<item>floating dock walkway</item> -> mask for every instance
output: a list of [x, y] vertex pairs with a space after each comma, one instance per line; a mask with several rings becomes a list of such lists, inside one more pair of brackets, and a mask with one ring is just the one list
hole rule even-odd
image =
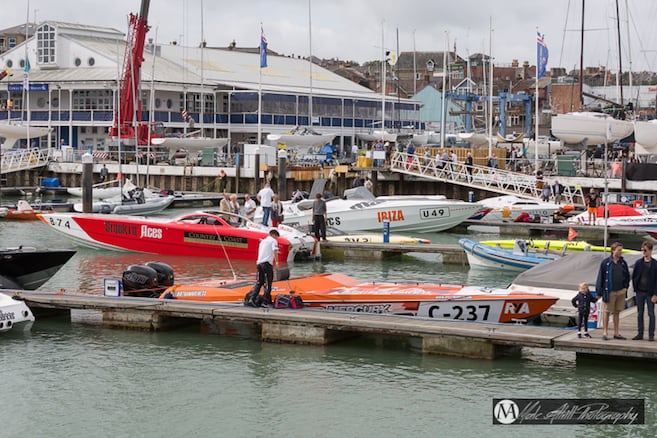
[[[405, 339], [413, 350], [424, 353], [490, 359], [519, 352], [524, 346], [575, 352], [578, 356], [600, 356], [653, 361], [657, 360], [657, 342], [618, 340], [603, 341], [601, 329], [591, 330], [592, 339], [578, 338], [574, 330], [521, 324], [497, 324], [444, 320], [435, 320], [398, 316], [331, 312], [308, 309], [280, 309], [244, 307], [240, 304], [190, 302], [145, 298], [20, 291], [20, 295], [36, 314], [38, 320], [50, 313], [68, 314], [79, 309], [97, 312], [102, 315], [101, 324], [107, 327], [154, 331], [171, 330], [184, 325], [199, 324], [203, 333], [256, 338], [268, 342], [323, 345], [362, 335], [374, 335], [382, 338]], [[621, 333], [630, 339], [636, 332], [636, 308], [632, 307], [621, 314]]]

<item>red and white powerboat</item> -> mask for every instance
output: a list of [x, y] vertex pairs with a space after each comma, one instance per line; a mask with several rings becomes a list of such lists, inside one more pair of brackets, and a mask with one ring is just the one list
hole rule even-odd
[[[43, 223], [72, 239], [81, 245], [94, 248], [142, 252], [155, 254], [256, 260], [259, 242], [267, 236], [270, 228], [256, 223], [238, 215], [211, 210], [188, 213], [176, 218], [141, 217], [137, 216], [64, 213], [43, 214], [39, 216]], [[305, 234], [289, 226], [279, 225], [279, 262], [292, 261], [296, 258], [313, 258], [321, 256], [319, 244], [314, 237]]]
[[[294, 294], [301, 297], [305, 307], [328, 311], [404, 315], [434, 319], [508, 323], [520, 320], [529, 320], [538, 316], [556, 302], [557, 298], [540, 294], [533, 294], [496, 288], [420, 283], [399, 283], [365, 282], [343, 274], [333, 273], [312, 275], [275, 281], [272, 286], [272, 299], [279, 294]], [[186, 285], [174, 285], [165, 290], [159, 297], [181, 300], [234, 303], [241, 303], [254, 284], [254, 280], [212, 280]]]

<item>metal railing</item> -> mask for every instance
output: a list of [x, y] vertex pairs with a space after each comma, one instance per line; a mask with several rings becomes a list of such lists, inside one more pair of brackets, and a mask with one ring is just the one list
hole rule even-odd
[[2, 174], [24, 170], [46, 166], [50, 159], [50, 149], [29, 148], [31, 149], [11, 149], [2, 151], [0, 170]]
[[[543, 181], [532, 175], [478, 165], [467, 166], [463, 163], [447, 162], [435, 158], [416, 155], [409, 155], [404, 152], [395, 152], [391, 158], [390, 171], [426, 178], [432, 180], [452, 183], [468, 187], [486, 190], [502, 194], [540, 199], [543, 185]], [[561, 197], [566, 203], [581, 206], [585, 205], [584, 197], [581, 187], [574, 187], [564, 186], [564, 192]]]

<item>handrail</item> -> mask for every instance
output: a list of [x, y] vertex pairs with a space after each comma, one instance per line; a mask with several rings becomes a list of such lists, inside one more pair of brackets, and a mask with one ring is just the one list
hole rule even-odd
[[[513, 195], [528, 198], [540, 199], [542, 188], [541, 180], [532, 175], [478, 165], [469, 166], [462, 163], [448, 162], [430, 157], [415, 155], [409, 155], [405, 152], [396, 151], [391, 158], [390, 170], [396, 172], [459, 185], [486, 190], [502, 194]], [[581, 206], [585, 205], [584, 195], [580, 187], [574, 187], [564, 186], [564, 192], [562, 196], [566, 203]]]
[[46, 166], [51, 158], [51, 149], [29, 148], [31, 149], [11, 149], [2, 151], [1, 163], [0, 166], [0, 173], [2, 174]]

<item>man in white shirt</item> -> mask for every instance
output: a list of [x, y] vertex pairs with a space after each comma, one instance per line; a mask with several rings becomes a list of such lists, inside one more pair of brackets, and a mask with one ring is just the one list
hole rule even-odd
[[[280, 235], [276, 229], [271, 229], [268, 236], [260, 242], [258, 251], [257, 268], [257, 281], [254, 287], [245, 297], [244, 304], [251, 307], [268, 306], [272, 304], [271, 292], [273, 279], [273, 267], [278, 265], [278, 255], [279, 249], [277, 239]], [[259, 293], [264, 284], [264, 295], [260, 301]]]
[[257, 199], [260, 203], [263, 209], [263, 215], [262, 224], [268, 227], [271, 210], [271, 207], [274, 193], [270, 186], [270, 183], [266, 183], [264, 188], [259, 191], [257, 195]]
[[255, 216], [256, 209], [257, 207], [255, 201], [251, 198], [249, 194], [245, 194], [244, 210], [244, 214], [249, 220], [253, 221]]

